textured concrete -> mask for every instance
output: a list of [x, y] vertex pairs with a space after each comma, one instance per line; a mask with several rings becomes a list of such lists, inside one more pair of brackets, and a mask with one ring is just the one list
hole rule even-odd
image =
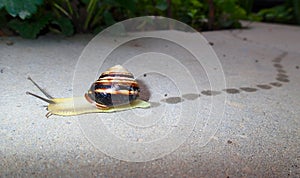
[[[48, 35], [35, 40], [26, 40], [16, 37], [0, 38], [0, 87], [1, 91], [0, 122], [0, 177], [26, 176], [49, 176], [53, 177], [62, 176], [96, 176], [119, 177], [124, 176], [133, 177], [165, 177], [169, 176], [182, 177], [300, 177], [300, 156], [299, 152], [300, 142], [300, 101], [299, 97], [300, 79], [300, 27], [244, 22], [250, 28], [242, 30], [207, 32], [203, 34], [212, 46], [219, 58], [225, 74], [226, 84], [225, 88], [210, 89], [203, 79], [199, 79], [201, 86], [199, 93], [185, 93], [181, 96], [171, 97], [170, 93], [178, 93], [171, 90], [166, 93], [155, 107], [160, 108], [165, 103], [170, 105], [182, 102], [197, 101], [201, 104], [200, 113], [206, 108], [206, 102], [213, 98], [220, 99], [226, 95], [225, 109], [221, 122], [216, 124], [217, 132], [210, 137], [209, 142], [203, 145], [201, 138], [203, 133], [196, 127], [186, 141], [179, 148], [163, 157], [155, 160], [144, 162], [127, 162], [108, 156], [97, 149], [86, 137], [82, 132], [80, 117], [65, 117], [53, 116], [46, 120], [45, 115], [44, 103], [25, 94], [26, 90], [40, 93], [26, 78], [30, 76], [48, 91], [56, 97], [71, 97], [73, 77], [79, 55], [85, 46], [93, 37], [86, 35], [69, 38]], [[150, 42], [146, 44], [134, 44], [128, 49], [128, 53], [147, 46]]]

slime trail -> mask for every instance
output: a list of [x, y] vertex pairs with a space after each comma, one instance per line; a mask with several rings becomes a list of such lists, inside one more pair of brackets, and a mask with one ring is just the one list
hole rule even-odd
[[[196, 99], [202, 95], [203, 96], [214, 96], [219, 95], [223, 93], [228, 94], [238, 94], [242, 92], [247, 92], [251, 93], [256, 92], [260, 90], [267, 90], [271, 89], [275, 87], [281, 87], [286, 83], [290, 82], [289, 77], [281, 62], [286, 55], [289, 53], [285, 52], [284, 52], [272, 60], [273, 64], [273, 67], [276, 69], [277, 73], [273, 78], [277, 81], [272, 81], [268, 83], [257, 83], [255, 87], [246, 86], [233, 88], [226, 88], [220, 91], [210, 90], [204, 90], [200, 92], [200, 94], [193, 93], [183, 94], [181, 99], [181, 97], [173, 97], [165, 98], [161, 101], [171, 104], [175, 104], [183, 101], [183, 98], [188, 100], [192, 100]], [[144, 75], [145, 78], [148, 75]]]

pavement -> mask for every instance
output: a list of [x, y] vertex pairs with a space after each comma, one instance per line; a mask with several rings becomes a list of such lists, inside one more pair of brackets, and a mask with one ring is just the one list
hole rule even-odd
[[[119, 48], [120, 54], [111, 53], [101, 69], [92, 62], [88, 63], [82, 59], [90, 48], [84, 48], [94, 36], [88, 35], [77, 35], [69, 38], [56, 35], [42, 36], [35, 40], [29, 40], [18, 37], [0, 37], [0, 87], [1, 91], [0, 122], [0, 177], [157, 177], [300, 177], [300, 99], [299, 95], [300, 81], [300, 27], [274, 24], [242, 22], [247, 28], [240, 30], [226, 30], [200, 33], [207, 39], [207, 47], [200, 44], [191, 44], [195, 47], [209, 49], [213, 48], [219, 60], [215, 66], [205, 66], [205, 61], [201, 68], [192, 60], [180, 60], [184, 67], [189, 69], [186, 75], [195, 76], [195, 88], [185, 87], [188, 80], [183, 72], [175, 73], [180, 67], [174, 68], [172, 56], [155, 53], [142, 54], [147, 49], [156, 50], [161, 53], [165, 49], [174, 53], [175, 58], [189, 55], [176, 46], [164, 41], [142, 41], [135, 40]], [[59, 98], [77, 96], [79, 85], [83, 82], [83, 88], [88, 84], [102, 71], [112, 63], [122, 63], [124, 58], [133, 60], [123, 64], [133, 72], [140, 82], [142, 90], [141, 98], [151, 101], [151, 109], [139, 109], [107, 114], [94, 114], [68, 117], [56, 116], [46, 117], [45, 102], [24, 94], [28, 91], [40, 94], [40, 92], [27, 78], [29, 76], [54, 96]], [[143, 72], [142, 64], [161, 72]], [[179, 40], [188, 41], [174, 31], [170, 31]], [[79, 77], [77, 72], [86, 70], [93, 68], [93, 73], [89, 74], [82, 72]], [[166, 63], [160, 64], [164, 59]]]

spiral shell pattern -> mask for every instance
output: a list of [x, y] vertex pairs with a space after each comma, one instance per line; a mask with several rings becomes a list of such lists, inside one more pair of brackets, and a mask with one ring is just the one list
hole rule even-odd
[[106, 71], [102, 73], [98, 80], [94, 83], [92, 85], [88, 91], [85, 95], [85, 97], [90, 103], [95, 104], [96, 107], [103, 109], [130, 103], [138, 98], [140, 90], [138, 84], [134, 78], [133, 74], [129, 72], [123, 67], [121, 65], [117, 65], [110, 68]]

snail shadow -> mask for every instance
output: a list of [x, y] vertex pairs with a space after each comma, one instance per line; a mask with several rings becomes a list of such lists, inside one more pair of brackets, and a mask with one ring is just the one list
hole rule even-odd
[[138, 82], [140, 89], [139, 97], [140, 99], [145, 101], [149, 101], [149, 100], [151, 96], [150, 90], [148, 88], [150, 87], [147, 87], [147, 86], [142, 80], [138, 79], [135, 80]]
[[135, 80], [138, 82], [140, 89], [139, 97], [141, 100], [148, 101], [151, 105], [152, 108], [157, 107], [161, 105], [159, 102], [152, 102], [154, 101], [149, 102], [150, 96], [151, 98], [151, 93], [149, 89], [147, 88], [149, 88], [142, 80], [138, 79]]
[[[151, 93], [149, 89], [147, 88], [149, 88], [146, 83], [142, 81], [144, 80], [137, 79], [136, 80], [138, 83], [140, 88], [140, 92], [139, 97], [140, 99], [145, 101], [149, 101], [150, 97], [151, 97]], [[176, 104], [184, 101], [184, 99], [180, 97], [169, 97], [161, 100], [161, 102], [164, 102], [170, 104]], [[158, 107], [162, 104], [159, 102], [155, 102], [151, 101], [151, 107]], [[193, 100], [194, 98], [195, 100], [194, 96], [193, 94]], [[197, 97], [199, 96], [198, 94]]]

